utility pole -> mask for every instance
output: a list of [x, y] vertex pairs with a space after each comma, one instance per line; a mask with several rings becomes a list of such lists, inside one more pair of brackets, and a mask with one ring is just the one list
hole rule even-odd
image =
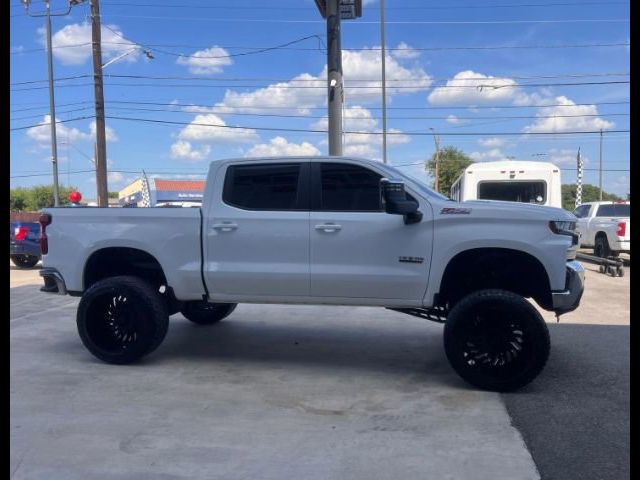
[[327, 0], [327, 38], [328, 50], [327, 55], [328, 79], [328, 119], [329, 141], [329, 155], [342, 156], [342, 114], [343, 92], [340, 23], [339, 0]]
[[436, 150], [435, 155], [435, 175], [434, 188], [436, 192], [439, 192], [439, 163], [440, 137], [436, 135], [432, 127], [430, 129], [433, 133]]
[[99, 0], [91, 0], [92, 38], [93, 67], [94, 73], [95, 110], [96, 122], [96, 175], [97, 201], [98, 207], [108, 207], [108, 201], [106, 150], [105, 115], [103, 85], [102, 64], [101, 41], [101, 25], [99, 5]]
[[602, 201], [603, 194], [602, 183], [602, 152], [603, 132], [601, 128], [600, 130], [600, 139], [599, 160], [599, 201]]
[[333, 156], [342, 156], [342, 114], [344, 95], [344, 88], [342, 74], [341, 49], [341, 19], [354, 19], [362, 16], [362, 0], [315, 0], [316, 5], [327, 24], [327, 67], [328, 97], [328, 126], [329, 154]]
[[24, 6], [27, 14], [32, 17], [45, 17], [47, 52], [49, 95], [50, 117], [51, 151], [51, 157], [53, 173], [53, 186], [54, 206], [59, 207], [59, 197], [58, 170], [57, 141], [55, 105], [54, 91], [53, 70], [52, 38], [51, 29], [51, 16], [64, 16], [68, 15], [72, 7], [76, 2], [70, 1], [67, 11], [52, 15], [49, 0], [45, 0], [46, 13], [35, 14], [30, 11], [31, 0], [21, 0]]
[[385, 47], [385, 11], [384, 0], [380, 0], [380, 14], [381, 36], [382, 84], [382, 125], [383, 163], [387, 164], [387, 139], [386, 110], [386, 70]]

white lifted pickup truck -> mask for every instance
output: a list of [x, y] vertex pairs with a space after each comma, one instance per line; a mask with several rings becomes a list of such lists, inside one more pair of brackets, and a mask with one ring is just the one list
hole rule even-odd
[[532, 381], [545, 366], [551, 345], [545, 321], [527, 298], [557, 315], [576, 309], [583, 292], [584, 269], [575, 259], [577, 240], [574, 215], [561, 209], [493, 201], [453, 202], [393, 168], [375, 161], [342, 157], [284, 158], [214, 160], [210, 167], [201, 208], [180, 209], [146, 208], [134, 209], [50, 208], [41, 213], [41, 245], [43, 250], [42, 291], [81, 296], [77, 314], [77, 325], [82, 342], [93, 355], [108, 363], [131, 363], [155, 350], [166, 336], [169, 316], [178, 312], [196, 324], [214, 324], [230, 314], [238, 303], [263, 303], [378, 306], [444, 323], [444, 348], [450, 363], [460, 376], [477, 387], [500, 391], [514, 390]]

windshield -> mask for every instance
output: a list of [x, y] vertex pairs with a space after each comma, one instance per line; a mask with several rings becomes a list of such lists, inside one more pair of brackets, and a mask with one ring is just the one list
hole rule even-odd
[[426, 183], [421, 180], [414, 177], [411, 177], [405, 174], [398, 169], [392, 166], [383, 164], [379, 166], [385, 170], [389, 171], [390, 175], [411, 181], [412, 186], [415, 186], [420, 192], [428, 197], [436, 198], [440, 200], [447, 200], [452, 201], [450, 198], [433, 190], [426, 185]]
[[599, 206], [596, 214], [597, 217], [630, 217], [630, 204], [605, 204]]

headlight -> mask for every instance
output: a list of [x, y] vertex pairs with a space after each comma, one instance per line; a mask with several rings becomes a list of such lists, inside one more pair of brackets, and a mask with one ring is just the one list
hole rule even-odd
[[549, 226], [552, 232], [556, 234], [560, 234], [572, 236], [576, 234], [575, 233], [576, 223], [569, 221], [550, 221]]

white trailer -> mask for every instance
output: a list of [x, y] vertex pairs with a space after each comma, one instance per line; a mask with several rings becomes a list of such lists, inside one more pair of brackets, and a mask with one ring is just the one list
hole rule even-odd
[[466, 168], [451, 187], [450, 195], [452, 199], [457, 201], [476, 200], [496, 200], [528, 203], [562, 208], [561, 189], [561, 176], [560, 169], [551, 163], [527, 161], [496, 161], [475, 163]]

